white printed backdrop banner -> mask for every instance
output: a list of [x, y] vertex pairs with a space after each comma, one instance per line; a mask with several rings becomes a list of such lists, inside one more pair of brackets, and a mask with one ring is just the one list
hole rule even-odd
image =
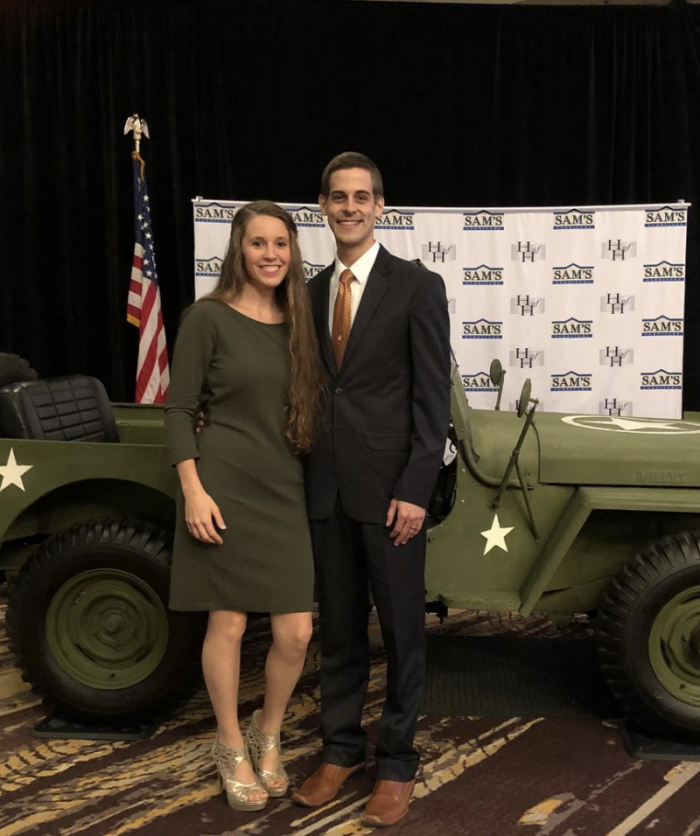
[[[376, 237], [393, 254], [408, 259], [418, 258], [444, 277], [449, 300], [452, 344], [471, 404], [477, 408], [492, 408], [497, 396], [487, 374], [491, 360], [498, 357], [508, 373], [502, 407], [514, 409], [524, 379], [530, 377], [541, 409], [559, 412], [673, 418], [681, 418], [685, 255], [688, 203], [664, 205], [584, 207], [580, 209], [534, 208], [490, 209], [389, 208], [376, 226]], [[230, 222], [243, 202], [197, 199], [193, 201], [195, 234], [195, 298], [214, 288], [229, 235]], [[315, 275], [334, 258], [333, 240], [317, 205], [281, 204], [292, 214], [298, 227], [307, 279]]]

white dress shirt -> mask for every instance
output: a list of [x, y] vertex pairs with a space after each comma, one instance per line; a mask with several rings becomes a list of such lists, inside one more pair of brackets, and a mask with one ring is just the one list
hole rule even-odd
[[354, 322], [361, 298], [367, 283], [368, 278], [376, 260], [379, 250], [379, 243], [375, 241], [371, 248], [365, 253], [349, 268], [344, 265], [336, 255], [335, 268], [330, 280], [329, 299], [329, 331], [332, 332], [334, 308], [338, 290], [341, 273], [348, 268], [352, 271], [354, 278], [350, 285], [351, 291], [351, 327]]

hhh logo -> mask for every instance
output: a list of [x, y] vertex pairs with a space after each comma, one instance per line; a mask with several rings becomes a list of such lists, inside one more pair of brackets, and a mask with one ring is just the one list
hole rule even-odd
[[512, 314], [518, 314], [522, 316], [532, 316], [535, 314], [543, 314], [545, 310], [545, 301], [544, 297], [536, 297], [527, 294], [511, 297], [510, 309]]
[[599, 350], [599, 361], [601, 365], [606, 365], [612, 367], [620, 367], [623, 365], [630, 365], [634, 363], [634, 349], [622, 348], [618, 346], [607, 346], [603, 349]]
[[490, 286], [503, 285], [503, 267], [493, 267], [484, 264], [474, 267], [463, 267], [463, 285], [475, 285]]
[[544, 260], [546, 253], [546, 245], [534, 243], [530, 241], [518, 241], [518, 244], [511, 244], [511, 259], [515, 261], [520, 261], [524, 263], [532, 263], [535, 261]]
[[312, 278], [319, 274], [324, 269], [324, 265], [320, 264], [315, 264], [304, 260], [303, 263], [304, 276], [307, 281]]
[[220, 274], [222, 263], [222, 259], [216, 256], [208, 259], [195, 259], [195, 275], [199, 277], [208, 277], [217, 278]]
[[502, 212], [492, 212], [485, 210], [474, 212], [467, 212], [463, 213], [463, 231], [470, 231], [487, 230], [492, 231], [502, 231], [504, 228], [504, 216]]
[[196, 205], [194, 210], [195, 222], [214, 223], [230, 223], [236, 214], [237, 208], [216, 203], [211, 203], [206, 205]]
[[297, 227], [324, 227], [324, 217], [320, 209], [314, 209], [304, 206], [288, 210], [294, 221]]
[[643, 319], [642, 337], [659, 337], [668, 336], [683, 337], [683, 322], [682, 318], [668, 318], [664, 314], [652, 319]]
[[572, 229], [582, 230], [587, 229], [595, 229], [595, 211], [582, 211], [574, 208], [566, 212], [557, 212], [553, 213], [553, 230]]
[[668, 372], [664, 369], [659, 369], [652, 373], [641, 373], [640, 390], [678, 390], [682, 389], [682, 372]]
[[625, 401], [615, 398], [607, 398], [599, 403], [599, 414], [603, 415], [618, 416], [633, 416], [633, 403], [630, 401]]
[[463, 321], [462, 339], [502, 339], [502, 331], [503, 321], [491, 321], [483, 318], [476, 321]]
[[685, 226], [687, 221], [686, 208], [676, 208], [665, 206], [657, 210], [645, 210], [645, 227]]
[[592, 379], [593, 377], [591, 373], [582, 373], [571, 370], [565, 373], [551, 375], [551, 382], [550, 391], [556, 392], [590, 391], [592, 386]]
[[443, 263], [447, 261], [452, 261], [456, 260], [456, 244], [445, 244], [439, 241], [431, 241], [422, 245], [422, 257], [426, 260], [431, 259], [434, 263], [439, 262]]
[[497, 392], [499, 388], [494, 386], [488, 373], [482, 371], [475, 374], [462, 374], [463, 387], [466, 392]]
[[685, 265], [672, 263], [666, 261], [662, 261], [656, 264], [644, 264], [643, 282], [676, 282], [685, 280]]
[[527, 348], [517, 348], [510, 351], [510, 365], [522, 368], [531, 368], [544, 365], [544, 351], [540, 350], [535, 350]]
[[375, 221], [375, 229], [380, 230], [414, 230], [414, 213], [410, 212], [404, 212], [394, 209], [384, 211], [380, 218]]
[[553, 284], [557, 285], [562, 284], [590, 284], [594, 282], [594, 266], [583, 266], [573, 263], [563, 267], [553, 267]]
[[600, 308], [601, 312], [616, 314], [622, 314], [634, 310], [635, 306], [635, 297], [632, 295], [623, 295], [619, 293], [608, 293], [600, 297]]
[[573, 316], [568, 319], [561, 321], [552, 321], [551, 337], [555, 339], [566, 338], [570, 339], [575, 338], [593, 338], [593, 320], [579, 320]]
[[636, 257], [637, 253], [637, 246], [636, 242], [628, 241], [624, 241], [620, 239], [609, 239], [602, 244], [602, 257], [608, 259], [615, 261], [624, 261]]

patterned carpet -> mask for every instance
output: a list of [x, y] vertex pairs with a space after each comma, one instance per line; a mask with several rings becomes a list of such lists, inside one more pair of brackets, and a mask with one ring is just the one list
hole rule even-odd
[[[406, 836], [642, 836], [690, 836], [700, 832], [700, 764], [634, 760], [625, 753], [613, 721], [593, 718], [572, 719], [451, 717], [422, 716], [417, 737], [423, 760], [409, 817], [391, 830]], [[261, 814], [244, 814], [230, 810], [217, 790], [209, 752], [214, 728], [209, 700], [202, 689], [148, 740], [135, 742], [99, 742], [36, 740], [31, 729], [44, 715], [40, 704], [14, 668], [0, 622], [0, 734], [3, 738], [0, 771], [0, 836], [234, 836], [353, 836], [373, 832], [359, 825], [359, 815], [373, 786], [373, 771], [352, 780], [337, 799], [319, 810], [302, 809], [286, 799], [272, 800]], [[299, 688], [290, 706], [284, 729], [285, 761], [295, 785], [319, 762], [317, 648], [314, 642]], [[472, 635], [519, 634], [533, 637], [553, 635], [553, 628], [537, 616], [526, 621], [461, 613], [441, 625], [429, 620], [429, 631]], [[266, 620], [255, 622], [245, 643], [241, 700], [243, 717], [260, 704], [263, 685], [261, 661], [270, 637]], [[374, 659], [366, 715], [371, 737], [380, 713], [385, 663], [373, 624]]]

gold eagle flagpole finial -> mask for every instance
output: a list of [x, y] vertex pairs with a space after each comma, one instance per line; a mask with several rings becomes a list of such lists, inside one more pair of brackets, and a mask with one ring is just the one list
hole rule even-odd
[[142, 137], [150, 138], [148, 126], [146, 120], [140, 117], [137, 112], [127, 118], [124, 128], [124, 135], [133, 130], [134, 146], [132, 153], [132, 159], [140, 161], [141, 178], [143, 181], [145, 169], [145, 162], [140, 154], [140, 145]]

